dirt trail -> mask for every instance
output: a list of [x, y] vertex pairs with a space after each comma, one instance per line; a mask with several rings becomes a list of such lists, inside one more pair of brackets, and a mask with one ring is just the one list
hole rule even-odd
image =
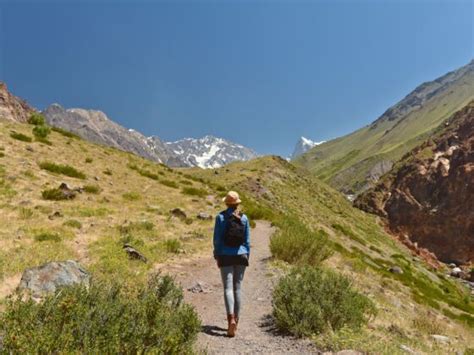
[[[251, 354], [255, 353], [274, 354], [305, 354], [318, 353], [309, 341], [297, 339], [280, 335], [275, 331], [269, 317], [271, 313], [271, 294], [273, 286], [277, 278], [268, 267], [267, 262], [270, 257], [269, 240], [273, 230], [268, 222], [259, 221], [251, 234], [251, 250], [250, 265], [246, 271], [243, 287], [243, 307], [238, 332], [236, 338], [229, 338], [225, 337], [227, 325], [222, 288], [219, 271], [212, 256], [207, 257], [165, 267], [161, 271], [175, 275], [176, 279], [184, 288], [186, 301], [194, 305], [202, 320], [203, 329], [198, 338], [197, 350], [213, 354]], [[188, 290], [198, 282], [202, 282], [211, 292], [192, 292]]]

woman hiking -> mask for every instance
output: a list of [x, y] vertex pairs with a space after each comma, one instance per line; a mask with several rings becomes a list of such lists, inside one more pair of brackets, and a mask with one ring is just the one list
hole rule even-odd
[[216, 217], [213, 241], [214, 247], [214, 257], [220, 270], [224, 289], [224, 293], [225, 305], [227, 313], [228, 326], [227, 335], [234, 338], [236, 332], [240, 314], [241, 306], [241, 287], [243, 280], [246, 267], [249, 265], [250, 241], [250, 232], [249, 221], [246, 215], [239, 211], [239, 206], [241, 202], [238, 193], [234, 191], [230, 191], [223, 200], [227, 207], [227, 209], [218, 214]]

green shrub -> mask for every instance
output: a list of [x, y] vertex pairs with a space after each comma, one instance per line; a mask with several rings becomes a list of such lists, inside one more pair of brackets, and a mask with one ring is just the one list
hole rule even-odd
[[46, 170], [53, 173], [61, 174], [67, 176], [81, 179], [85, 179], [86, 178], [85, 174], [70, 166], [66, 165], [57, 164], [50, 162], [45, 162], [40, 162], [39, 166], [41, 169]]
[[41, 242], [46, 241], [52, 241], [57, 242], [61, 241], [60, 235], [56, 233], [46, 232], [40, 232], [34, 236], [35, 241]]
[[45, 144], [49, 146], [51, 146], [54, 144], [46, 138], [40, 137], [36, 136], [38, 137], [35, 137], [35, 141]]
[[182, 290], [177, 287], [170, 276], [154, 276], [146, 286], [139, 286], [137, 291], [113, 281], [109, 283], [92, 283], [88, 289], [84, 286], [67, 287], [38, 303], [31, 300], [23, 301], [18, 297], [11, 298], [7, 301], [5, 310], [0, 316], [0, 332], [3, 336], [3, 352], [8, 353], [50, 353], [139, 354], [147, 353], [160, 354], [192, 354], [192, 346], [200, 329], [200, 323], [197, 315], [193, 308], [183, 302]]
[[29, 218], [33, 217], [34, 213], [32, 209], [24, 207], [20, 207], [19, 211], [19, 215], [20, 219], [26, 220], [27, 219], [31, 219]]
[[316, 266], [333, 254], [333, 251], [327, 235], [324, 231], [320, 230], [316, 232], [311, 230], [296, 218], [291, 216], [287, 216], [278, 220], [276, 224], [279, 228], [276, 233], [272, 236], [270, 243], [270, 248], [273, 256], [289, 263], [295, 264]]
[[50, 127], [49, 127], [45, 125], [36, 125], [33, 129], [32, 131], [34, 136], [37, 138], [44, 139], [49, 135], [51, 131]]
[[92, 163], [93, 161], [93, 159], [89, 157], [88, 156], [85, 160], [85, 163]]
[[[60, 128], [56, 127], [51, 127], [52, 131], [56, 132], [66, 137], [71, 138], [80, 138], [79, 136], [75, 134]], [[67, 143], [70, 144], [70, 142]]]
[[139, 193], [135, 192], [127, 192], [129, 193], [124, 193], [122, 196], [122, 198], [128, 201], [136, 201], [141, 199], [141, 195]]
[[68, 196], [64, 194], [64, 193], [61, 189], [57, 188], [53, 188], [51, 189], [47, 189], [43, 191], [42, 190], [42, 195], [43, 199], [47, 200], [51, 200], [55, 201], [71, 199], [74, 198], [75, 195]]
[[26, 142], [32, 142], [32, 138], [29, 136], [25, 135], [21, 133], [15, 132], [11, 132], [10, 135], [11, 138], [21, 141]]
[[171, 253], [175, 253], [175, 254], [179, 253], [182, 247], [181, 243], [179, 240], [175, 239], [167, 239], [164, 243], [165, 248], [167, 252]]
[[168, 187], [173, 188], [179, 188], [178, 184], [174, 181], [163, 179], [162, 180], [158, 181], [162, 184]]
[[42, 126], [46, 124], [46, 123], [45, 119], [43, 115], [39, 113], [32, 113], [29, 118], [28, 121], [28, 123], [36, 126]]
[[352, 288], [349, 279], [330, 270], [325, 270], [317, 268], [306, 267], [294, 269], [280, 280], [273, 293], [273, 314], [277, 326], [280, 330], [288, 332], [297, 336], [309, 336], [322, 333], [330, 330], [337, 331], [343, 327], [358, 328], [367, 322], [370, 317], [376, 315], [376, 310], [372, 301]]
[[145, 169], [142, 169], [137, 166], [133, 164], [129, 164], [128, 167], [133, 170], [137, 171], [140, 175], [151, 179], [154, 180], [158, 180], [159, 178], [160, 177], [156, 174]]
[[65, 226], [78, 229], [82, 228], [82, 223], [80, 221], [72, 219], [66, 221], [62, 224]]
[[83, 188], [86, 193], [95, 194], [99, 194], [101, 192], [101, 188], [99, 186], [95, 185], [85, 185]]
[[208, 195], [208, 192], [204, 189], [197, 188], [191, 187], [185, 187], [182, 189], [182, 193], [188, 195], [202, 197], [204, 197]]

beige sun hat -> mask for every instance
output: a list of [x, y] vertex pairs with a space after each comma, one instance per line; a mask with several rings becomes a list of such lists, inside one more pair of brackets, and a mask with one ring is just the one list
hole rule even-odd
[[240, 200], [239, 195], [237, 192], [233, 191], [229, 191], [222, 201], [226, 204], [229, 205], [234, 205], [239, 204], [243, 201]]

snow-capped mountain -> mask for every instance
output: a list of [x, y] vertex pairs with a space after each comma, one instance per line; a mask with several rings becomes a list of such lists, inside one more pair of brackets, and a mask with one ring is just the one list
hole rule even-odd
[[221, 138], [208, 135], [199, 139], [187, 138], [173, 142], [165, 143], [172, 149], [173, 153], [181, 157], [185, 161], [187, 165], [205, 168], [217, 168], [234, 161], [243, 161], [252, 159], [258, 156], [254, 151], [248, 148]]
[[326, 141], [316, 142], [311, 140], [304, 137], [301, 137], [297, 143], [293, 152], [291, 159], [294, 159], [308, 151], [317, 145], [324, 143]]
[[192, 167], [215, 168], [237, 160], [250, 160], [258, 155], [250, 149], [234, 143], [216, 137], [208, 136], [198, 139], [189, 138], [170, 143], [165, 143], [157, 136], [148, 137], [133, 129], [128, 129], [109, 119], [105, 113], [101, 111], [76, 108], [66, 109], [58, 104], [52, 104], [42, 112], [48, 124], [67, 130], [80, 136], [84, 139], [95, 143], [113, 147], [139, 155], [147, 159], [163, 163], [172, 167]]

